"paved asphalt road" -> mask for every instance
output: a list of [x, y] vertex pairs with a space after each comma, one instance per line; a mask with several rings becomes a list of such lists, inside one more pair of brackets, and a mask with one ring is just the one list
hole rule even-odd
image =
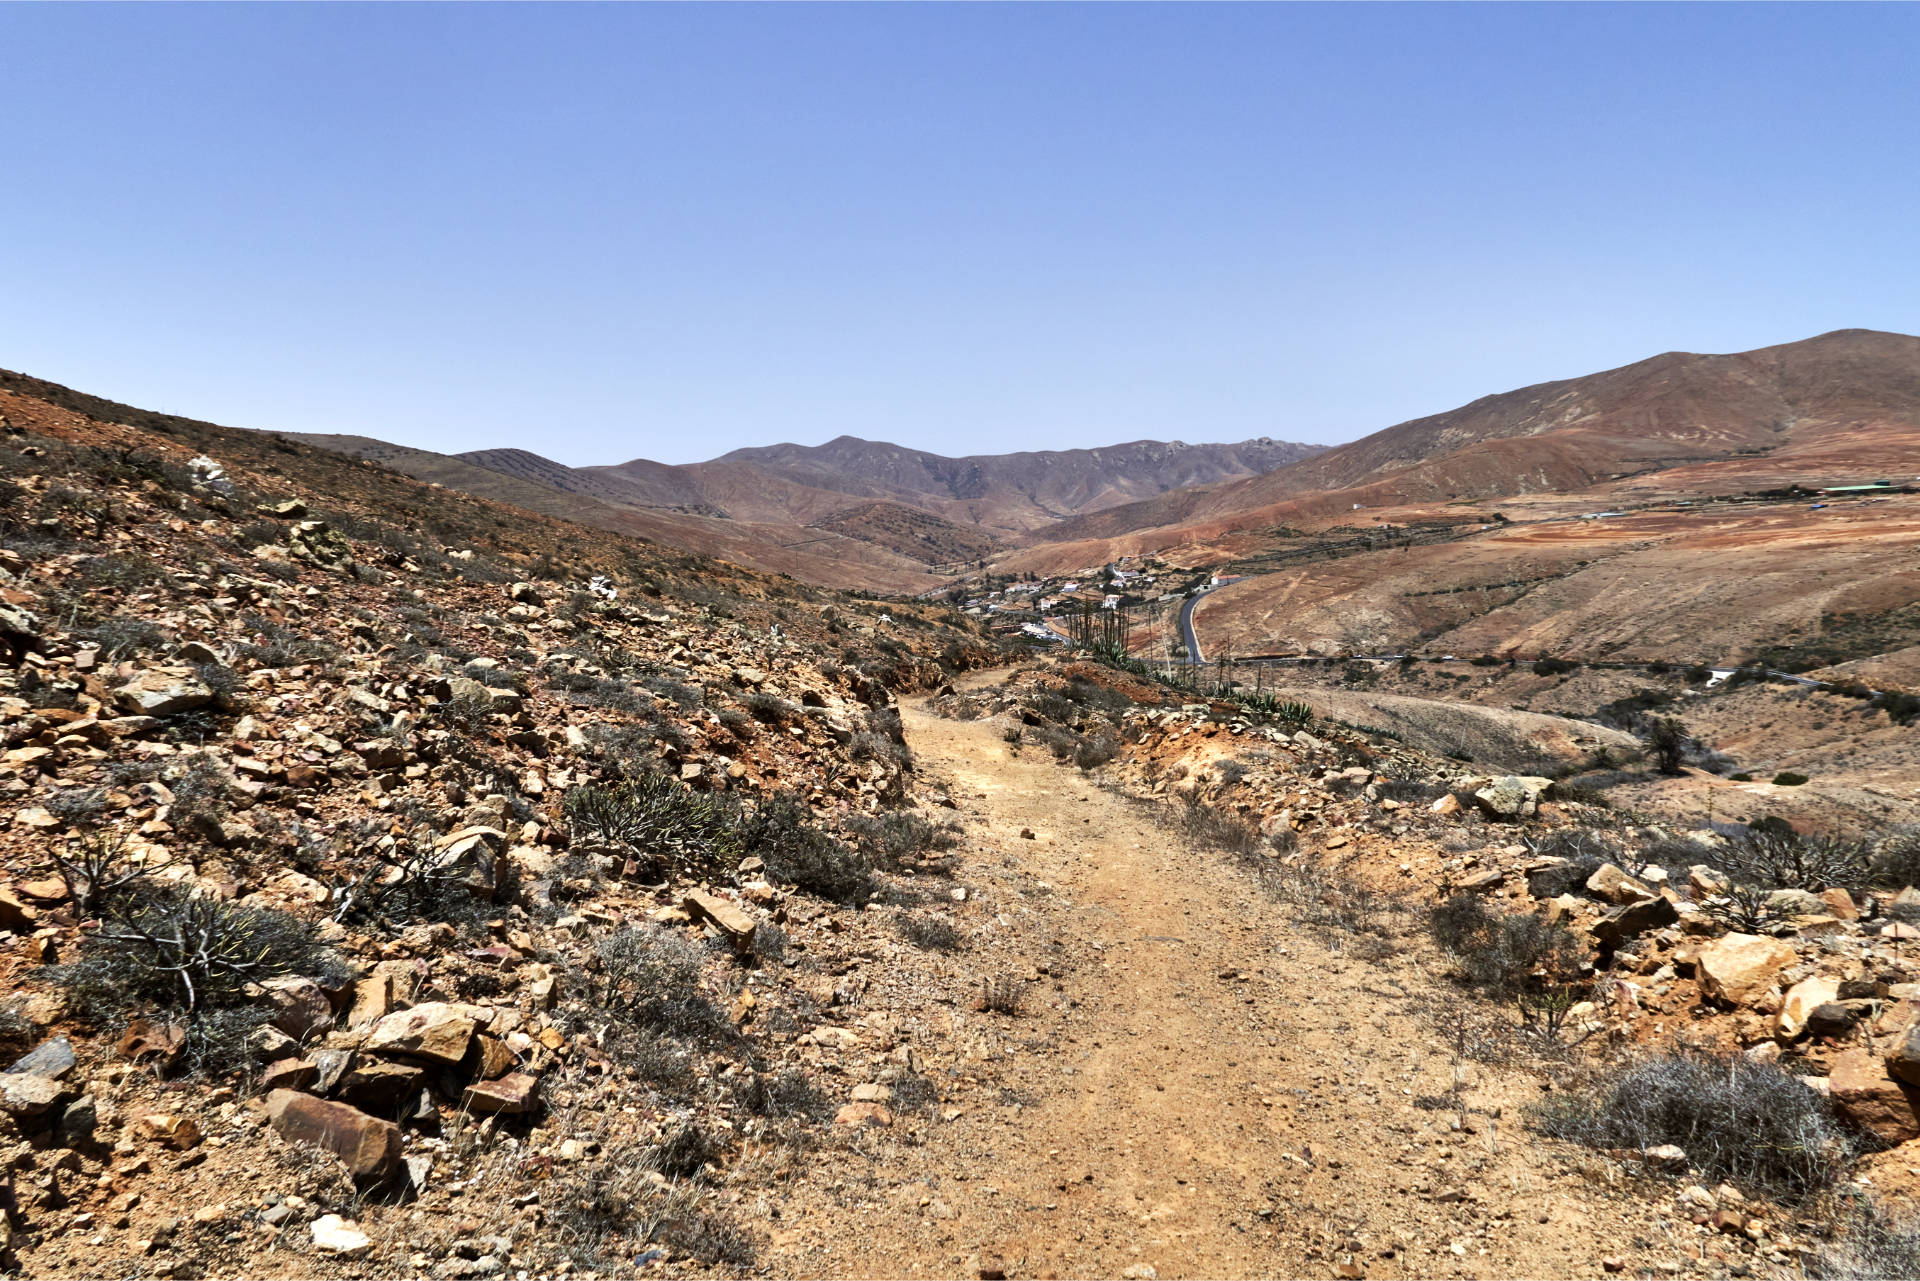
[[1213, 590], [1240, 581], [1243, 576], [1219, 580], [1214, 586], [1202, 589], [1182, 602], [1179, 615], [1179, 623], [1183, 641], [1188, 653], [1188, 662], [1197, 664], [1205, 661], [1193, 624], [1193, 612], [1199, 601]]

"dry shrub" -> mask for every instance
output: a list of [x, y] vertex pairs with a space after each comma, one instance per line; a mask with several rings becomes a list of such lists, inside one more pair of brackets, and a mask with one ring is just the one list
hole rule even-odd
[[924, 854], [950, 850], [958, 844], [961, 834], [959, 827], [952, 823], [937, 824], [909, 811], [891, 811], [874, 816], [856, 818], [847, 825], [863, 849], [880, 867], [891, 869], [917, 860]]
[[1196, 849], [1212, 849], [1245, 856], [1258, 853], [1263, 843], [1257, 826], [1234, 814], [1216, 808], [1200, 798], [1197, 793], [1189, 793], [1177, 817], [1180, 831], [1189, 844]]
[[768, 877], [829, 900], [844, 903], [865, 902], [880, 888], [867, 857], [814, 826], [805, 804], [789, 796], [777, 795], [764, 800], [740, 829], [747, 848], [763, 857]]
[[678, 1037], [712, 1039], [724, 1036], [731, 1028], [725, 1015], [709, 998], [702, 983], [703, 954], [697, 946], [663, 927], [650, 925], [621, 929], [598, 940], [595, 948], [604, 979], [603, 1008], [634, 1027]]
[[704, 1263], [743, 1266], [754, 1258], [753, 1240], [723, 1215], [703, 1209], [706, 1191], [686, 1181], [662, 1180], [657, 1150], [626, 1143], [612, 1148], [544, 1184], [540, 1193], [541, 1209], [552, 1238], [579, 1266], [599, 1269], [629, 1260], [639, 1247], [656, 1242], [685, 1252]]
[[999, 976], [982, 980], [981, 1007], [985, 1011], [1010, 1015], [1018, 1015], [1022, 992], [1020, 981], [1009, 976]]
[[1545, 1134], [1596, 1148], [1635, 1152], [1669, 1143], [1685, 1150], [1691, 1166], [1708, 1182], [1724, 1180], [1786, 1198], [1801, 1198], [1833, 1185], [1859, 1147], [1859, 1140], [1842, 1125], [1828, 1100], [1779, 1067], [1736, 1056], [1724, 1057], [1669, 1052], [1618, 1067], [1587, 1090], [1556, 1094], [1535, 1108], [1532, 1121]]
[[1920, 1218], [1910, 1213], [1896, 1213], [1862, 1198], [1841, 1218], [1842, 1231], [1834, 1243], [1802, 1257], [1806, 1276], [1814, 1281], [1878, 1281], [1882, 1279], [1920, 1277]]
[[943, 917], [921, 917], [903, 913], [897, 918], [901, 935], [915, 947], [928, 951], [953, 952], [960, 950], [964, 944], [963, 937], [950, 921]]
[[1873, 850], [1868, 844], [1841, 836], [1827, 835], [1802, 836], [1782, 822], [1762, 820], [1711, 853], [1708, 861], [1737, 883], [1761, 886], [1771, 889], [1802, 889], [1815, 892], [1830, 888], [1860, 888], [1868, 879]]

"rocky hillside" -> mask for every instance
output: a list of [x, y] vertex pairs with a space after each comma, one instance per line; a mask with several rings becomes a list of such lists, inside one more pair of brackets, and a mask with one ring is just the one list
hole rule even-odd
[[862, 958], [902, 953], [900, 974], [928, 964], [871, 905], [919, 902], [910, 886], [940, 873], [953, 842], [903, 743], [895, 699], [990, 657], [979, 637], [934, 609], [857, 601], [427, 485], [381, 467], [272, 437], [78, 402], [70, 408], [0, 389], [0, 781], [9, 821], [0, 831], [0, 1040], [0, 1125], [8, 1146], [3, 1266], [30, 1274], [351, 1275], [602, 1268], [645, 1251], [682, 1269], [743, 1267], [757, 1247], [722, 1176], [750, 1152], [798, 1151], [871, 1121], [876, 1107], [835, 1075], [939, 1095], [884, 1035], [828, 1014]]

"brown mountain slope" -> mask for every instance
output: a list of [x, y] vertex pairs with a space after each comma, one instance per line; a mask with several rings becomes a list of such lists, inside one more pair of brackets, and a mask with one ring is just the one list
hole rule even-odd
[[1023, 533], [1045, 528], [1064, 518], [1190, 487], [1257, 475], [1321, 452], [1322, 447], [1262, 438], [1230, 444], [1138, 441], [1103, 448], [949, 457], [844, 435], [817, 448], [788, 444], [736, 451], [690, 469], [705, 476], [726, 465], [750, 464], [755, 472], [777, 476], [802, 485], [863, 496], [883, 497], [996, 529]]
[[[563, 520], [638, 537], [770, 572], [785, 573], [818, 584], [906, 594], [927, 591], [944, 581], [930, 572], [928, 561], [834, 531], [819, 531], [795, 522], [733, 520], [685, 511], [609, 502], [577, 490], [566, 490], [466, 461], [466, 456], [449, 456], [357, 436], [302, 435], [295, 439], [352, 456], [371, 460], [410, 476]], [[599, 482], [605, 492], [618, 493], [612, 482]]]
[[568, 466], [523, 449], [490, 449], [464, 452], [454, 457], [479, 467], [569, 493], [577, 493], [614, 505], [664, 508], [718, 516], [728, 515], [705, 501], [696, 483], [679, 468], [641, 461], [633, 469], [617, 476]]
[[1203, 480], [1249, 475], [1258, 467], [1279, 465], [1320, 448], [1264, 439], [1228, 445], [1140, 442], [1104, 449], [950, 458], [845, 436], [820, 448], [791, 445], [737, 451], [710, 462], [678, 467], [640, 459], [613, 466], [573, 468], [523, 449], [488, 449], [446, 456], [360, 437], [315, 435], [305, 439], [399, 468], [408, 474], [588, 524], [630, 532], [828, 585], [915, 592], [937, 585], [930, 573], [993, 555], [1007, 544], [1067, 516]]
[[1516, 521], [1456, 541], [1405, 548], [1390, 540], [1363, 554], [1283, 565], [1213, 592], [1197, 607], [1195, 624], [1210, 657], [1222, 653], [1372, 652], [1480, 653], [1719, 664], [1759, 659], [1797, 669], [1865, 657], [1920, 642], [1920, 500], [1908, 494], [1882, 503], [1843, 502], [1815, 512], [1804, 503], [1720, 505], [1686, 510], [1651, 510], [1609, 520]]
[[[1815, 485], [1911, 473], [1920, 441], [1920, 338], [1868, 330], [1841, 330], [1808, 340], [1731, 355], [1667, 354], [1587, 377], [1550, 382], [1484, 398], [1452, 411], [1409, 421], [1255, 478], [1179, 493], [1065, 522], [1050, 533], [1061, 541], [1112, 538], [1140, 530], [1193, 527], [1198, 536], [1354, 510], [1530, 493], [1571, 492], [1617, 483], [1627, 491], [1658, 488], [1715, 493], [1796, 481]], [[1634, 483], [1657, 472], [1658, 483]]]

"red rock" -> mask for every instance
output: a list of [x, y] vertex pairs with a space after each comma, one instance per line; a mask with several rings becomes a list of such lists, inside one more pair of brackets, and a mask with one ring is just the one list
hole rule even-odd
[[1891, 1078], [1881, 1058], [1865, 1050], [1846, 1050], [1835, 1058], [1828, 1077], [1829, 1094], [1840, 1111], [1859, 1126], [1887, 1142], [1896, 1144], [1920, 1138], [1920, 1118], [1916, 1117], [1916, 1103], [1920, 1101], [1920, 1089]]
[[478, 1062], [474, 1075], [481, 1080], [491, 1080], [501, 1077], [518, 1065], [519, 1058], [503, 1040], [483, 1034], [475, 1039]]
[[346, 1104], [328, 1101], [288, 1090], [274, 1090], [267, 1098], [268, 1119], [277, 1133], [289, 1141], [319, 1147], [339, 1157], [356, 1179], [377, 1180], [389, 1176], [398, 1164], [401, 1152], [401, 1132], [395, 1124], [369, 1116]]
[[68, 898], [69, 891], [65, 881], [57, 877], [49, 877], [19, 883], [15, 888], [21, 897], [43, 904], [57, 904]]
[[333, 1021], [332, 1004], [324, 990], [313, 979], [295, 977], [268, 980], [263, 985], [267, 1005], [272, 1011], [271, 1025], [297, 1040], [305, 1040], [329, 1028]]
[[115, 1048], [122, 1057], [136, 1061], [149, 1057], [157, 1057], [163, 1065], [170, 1063], [185, 1049], [186, 1037], [184, 1029], [170, 1024], [157, 1024], [144, 1019], [135, 1019], [128, 1027]]
[[328, 779], [328, 775], [323, 771], [304, 764], [296, 763], [287, 768], [285, 781], [289, 786], [297, 788], [313, 788], [323, 785]]
[[888, 1108], [878, 1102], [853, 1102], [842, 1106], [836, 1114], [834, 1124], [858, 1128], [870, 1126], [886, 1127], [891, 1125], [892, 1115]]
[[695, 890], [683, 896], [682, 907], [695, 919], [707, 919], [724, 933], [735, 947], [743, 950], [751, 945], [757, 923], [743, 910], [727, 900], [711, 894]]
[[309, 1090], [318, 1077], [318, 1067], [307, 1060], [296, 1058], [285, 1058], [272, 1062], [262, 1069], [259, 1084], [267, 1090], [282, 1089], [301, 1091]]
[[526, 1072], [514, 1072], [493, 1081], [478, 1082], [465, 1089], [461, 1105], [477, 1113], [523, 1114], [534, 1110], [538, 1105], [540, 1078]]
[[17, 932], [24, 932], [37, 927], [38, 913], [34, 908], [22, 902], [12, 888], [0, 887], [0, 928]]

